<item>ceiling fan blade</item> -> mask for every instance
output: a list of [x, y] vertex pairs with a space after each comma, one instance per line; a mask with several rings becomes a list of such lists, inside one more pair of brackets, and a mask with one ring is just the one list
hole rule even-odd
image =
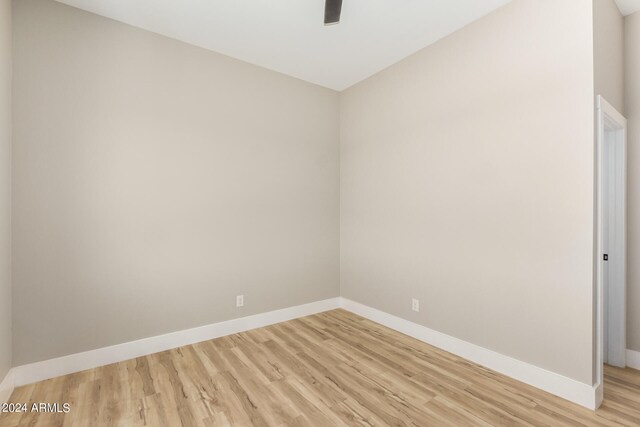
[[340, 20], [341, 10], [342, 4], [342, 0], [325, 0], [325, 11], [324, 24], [329, 25], [338, 23]]

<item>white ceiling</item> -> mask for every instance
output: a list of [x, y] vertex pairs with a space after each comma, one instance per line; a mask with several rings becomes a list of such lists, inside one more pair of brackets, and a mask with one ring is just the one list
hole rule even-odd
[[623, 15], [626, 16], [636, 12], [640, 10], [640, 0], [616, 0], [618, 7]]
[[337, 90], [343, 90], [481, 17], [511, 0], [344, 0], [340, 25], [323, 26], [324, 0], [57, 0], [63, 3], [154, 32]]

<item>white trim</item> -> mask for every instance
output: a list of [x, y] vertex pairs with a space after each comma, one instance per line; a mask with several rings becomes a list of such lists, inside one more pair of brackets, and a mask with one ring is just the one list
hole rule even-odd
[[[306, 304], [158, 336], [16, 367], [11, 370], [0, 386], [0, 402], [7, 399], [15, 387], [110, 364], [232, 334], [266, 326], [341, 307], [356, 314], [457, 355], [493, 370], [591, 409], [597, 408], [598, 387], [588, 385], [546, 370], [447, 335], [342, 297]], [[636, 361], [640, 367], [640, 353], [629, 350], [629, 366], [633, 368], [632, 361]]]
[[17, 387], [56, 377], [131, 359], [187, 345], [270, 325], [338, 308], [340, 303], [340, 297], [329, 299], [217, 323], [107, 347], [16, 367], [12, 369], [14, 387]]
[[13, 372], [13, 369], [7, 373], [5, 377], [0, 384], [0, 403], [5, 403], [9, 401], [9, 399], [15, 388]]
[[590, 409], [597, 409], [597, 387], [574, 380], [561, 375], [498, 353], [471, 343], [449, 336], [426, 327], [367, 306], [342, 297], [341, 305], [344, 309], [434, 346], [525, 383]]
[[595, 407], [589, 409], [597, 409], [600, 407], [604, 400], [604, 385], [603, 383], [599, 383], [595, 385], [594, 384], [595, 394]]
[[599, 94], [596, 99], [596, 108], [603, 111], [604, 113], [617, 123], [626, 127], [627, 123], [627, 119], [610, 104]]
[[627, 352], [627, 367], [635, 369], [640, 370], [640, 352], [628, 349]]

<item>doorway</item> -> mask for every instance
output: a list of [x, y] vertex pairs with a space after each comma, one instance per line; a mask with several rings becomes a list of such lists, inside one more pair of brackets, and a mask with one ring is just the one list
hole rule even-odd
[[597, 140], [596, 155], [597, 202], [596, 299], [597, 340], [596, 371], [599, 391], [598, 403], [602, 402], [603, 365], [607, 364], [618, 367], [626, 367], [626, 166], [627, 122], [623, 116], [600, 96], [597, 97]]

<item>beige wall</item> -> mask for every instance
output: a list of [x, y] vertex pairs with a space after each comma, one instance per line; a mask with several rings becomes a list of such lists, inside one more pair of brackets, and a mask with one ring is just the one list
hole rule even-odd
[[628, 228], [628, 305], [627, 309], [628, 321], [628, 348], [640, 352], [640, 262], [637, 261], [640, 257], [640, 12], [625, 17], [625, 27], [626, 35], [625, 42], [626, 48], [625, 95], [625, 114], [628, 120], [628, 178], [628, 210], [627, 214]]
[[594, 73], [595, 95], [601, 95], [615, 108], [623, 114], [624, 110], [624, 20], [614, 0], [593, 0], [594, 29]]
[[[15, 52], [14, 137], [14, 361], [17, 365], [284, 307], [339, 296], [339, 202], [338, 93], [50, 1], [20, 0], [14, 4]], [[235, 295], [245, 294], [245, 308], [235, 309]]]
[[11, 61], [12, 53], [11, 20], [11, 0], [0, 0], [0, 383], [4, 378], [11, 366], [12, 356], [12, 335], [11, 326], [12, 322], [11, 271], [11, 206], [11, 85], [12, 66]]
[[[619, 106], [624, 96], [606, 76], [620, 77], [619, 59], [619, 18], [608, 0], [596, 0], [593, 9], [583, 0], [519, 0], [341, 94], [339, 110], [337, 93], [46, 0], [21, 0], [15, 3], [14, 207], [15, 365], [339, 295], [339, 224], [342, 228], [341, 275], [342, 295], [589, 384], [592, 380], [592, 347], [593, 107], [594, 89]], [[341, 113], [341, 184], [338, 168], [338, 109]], [[234, 305], [236, 294], [245, 294], [246, 308], [238, 310]], [[421, 313], [410, 312], [410, 300], [421, 299]], [[630, 288], [630, 304], [639, 300]]]
[[[341, 98], [341, 287], [343, 296], [585, 383], [592, 384], [592, 344], [594, 105], [592, 5], [582, 0], [515, 0], [510, 4], [346, 91]], [[411, 312], [411, 297], [420, 299], [420, 313]]]

